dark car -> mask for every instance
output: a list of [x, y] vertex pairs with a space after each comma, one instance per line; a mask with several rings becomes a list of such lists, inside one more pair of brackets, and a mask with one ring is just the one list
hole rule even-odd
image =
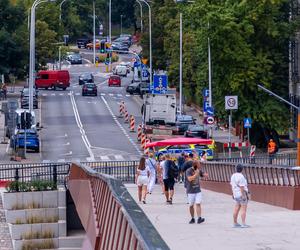
[[[39, 137], [36, 130], [32, 129], [25, 129], [27, 130], [21, 129], [23, 130], [18, 130], [16, 134], [11, 137], [11, 146], [15, 148], [24, 148], [25, 146], [25, 135], [26, 137], [26, 149], [30, 149], [36, 151], [34, 152], [39, 152], [39, 147], [40, 143], [39, 141]], [[26, 131], [26, 136], [25, 134]]]
[[79, 76], [79, 85], [81, 85], [87, 83], [94, 83], [94, 78], [93, 74], [89, 73], [85, 73]]
[[127, 93], [132, 94], [137, 94], [142, 95], [149, 92], [149, 86], [150, 84], [146, 82], [135, 82], [131, 83], [131, 84], [127, 86], [126, 91]]
[[196, 125], [195, 120], [192, 116], [188, 115], [177, 115], [176, 117], [176, 121], [177, 133], [180, 134], [184, 134], [188, 129], [189, 125]]
[[185, 132], [185, 136], [188, 137], [199, 137], [205, 139], [209, 137], [207, 137], [208, 135], [207, 131], [203, 125], [189, 125], [187, 131]]
[[[21, 104], [21, 108], [25, 108], [25, 109], [29, 108], [29, 88], [24, 88], [21, 92], [20, 102]], [[36, 109], [38, 108], [38, 92], [34, 87], [33, 89], [33, 108]]]
[[73, 54], [69, 56], [69, 60], [71, 64], [82, 64], [82, 58], [80, 54], [78, 53], [74, 54]]
[[92, 41], [92, 39], [84, 38], [80, 38], [82, 39], [77, 39], [77, 47], [80, 48], [86, 48], [88, 43], [91, 43]]
[[97, 96], [97, 87], [95, 83], [85, 83], [82, 88], [82, 96], [91, 95]]
[[131, 42], [129, 38], [127, 37], [120, 37], [116, 39], [112, 42], [115, 43], [121, 43], [126, 44], [129, 48], [131, 46]]

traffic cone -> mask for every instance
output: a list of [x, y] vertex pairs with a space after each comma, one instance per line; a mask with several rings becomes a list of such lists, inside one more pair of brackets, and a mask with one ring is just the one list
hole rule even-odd
[[149, 147], [146, 148], [145, 146], [151, 142], [149, 141], [151, 140], [147, 139], [145, 140], [144, 153], [144, 154], [148, 156], [149, 154]]
[[127, 109], [125, 112], [125, 123], [128, 123], [129, 121], [129, 115]]
[[126, 107], [125, 106], [125, 102], [123, 100], [121, 103], [123, 107], [122, 111], [123, 115], [125, 115]]
[[137, 141], [140, 142], [141, 141], [142, 133], [142, 126], [140, 123], [138, 126], [137, 132], [138, 130], [137, 135]]
[[131, 115], [130, 120], [130, 132], [135, 132], [135, 120], [133, 115]]
[[119, 117], [122, 118], [123, 116], [123, 111], [124, 107], [122, 102], [120, 103], [119, 112]]

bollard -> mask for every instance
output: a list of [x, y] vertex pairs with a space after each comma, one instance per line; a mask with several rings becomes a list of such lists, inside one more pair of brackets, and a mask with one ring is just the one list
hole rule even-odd
[[19, 192], [19, 171], [17, 167], [15, 170], [15, 174], [14, 178], [16, 182], [16, 186], [15, 189], [16, 187], [16, 192]]
[[135, 120], [133, 115], [131, 115], [130, 120], [130, 132], [135, 132]]
[[56, 187], [57, 183], [57, 165], [54, 165], [53, 168], [53, 181]]
[[121, 103], [123, 107], [122, 111], [123, 115], [125, 115], [126, 107], [125, 106], [125, 102], [123, 100]]
[[122, 118], [123, 116], [123, 111], [124, 107], [122, 102], [120, 103], [119, 112], [119, 117]]
[[129, 121], [129, 115], [127, 109], [125, 112], [125, 123], [128, 123]]
[[[148, 156], [149, 154], [149, 147], [145, 148], [147, 147], [144, 147], [144, 154]], [[145, 146], [151, 142], [149, 141], [151, 140], [147, 139], [145, 141]]]
[[140, 123], [138, 126], [137, 133], [138, 131], [137, 136], [137, 141], [140, 142], [141, 141], [142, 133], [142, 126]]
[[144, 149], [146, 137], [144, 133], [142, 133], [141, 140], [141, 149]]

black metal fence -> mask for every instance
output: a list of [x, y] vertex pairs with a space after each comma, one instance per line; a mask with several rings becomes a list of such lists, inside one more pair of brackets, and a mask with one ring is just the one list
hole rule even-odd
[[59, 185], [63, 185], [65, 180], [65, 176], [69, 173], [70, 163], [59, 163], [55, 164], [51, 163], [44, 163], [46, 164], [40, 163], [41, 164], [35, 163], [30, 164], [0, 164], [0, 180], [10, 181], [14, 181], [16, 180], [20, 182], [26, 182], [34, 180], [42, 180], [53, 181]]
[[223, 162], [239, 163], [256, 164], [261, 164], [265, 165], [270, 164], [274, 165], [287, 166], [296, 166], [296, 162], [297, 154], [295, 153], [292, 153], [288, 154], [276, 154], [270, 158], [268, 154], [263, 154], [253, 157], [237, 157], [227, 158], [229, 157], [224, 158], [220, 158], [214, 159], [214, 161]]
[[[300, 167], [292, 167], [288, 168], [280, 166], [265, 166], [254, 164], [242, 164], [244, 167], [243, 173], [245, 176], [249, 184], [277, 185], [278, 186], [300, 186]], [[224, 163], [213, 162], [204, 164], [203, 171], [207, 172], [209, 176], [208, 180], [212, 181], [221, 182], [230, 182], [231, 177], [233, 173], [235, 173], [236, 164], [232, 163]]]
[[82, 164], [90, 167], [95, 170], [99, 173], [111, 175], [125, 183], [135, 183], [135, 179], [136, 171], [139, 161], [112, 161], [104, 162], [98, 161], [100, 162], [82, 162]]

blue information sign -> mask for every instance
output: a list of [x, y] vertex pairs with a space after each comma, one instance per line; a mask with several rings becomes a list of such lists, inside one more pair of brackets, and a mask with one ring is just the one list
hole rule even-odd
[[203, 94], [204, 97], [209, 97], [209, 89], [204, 89], [202, 94]]
[[167, 75], [154, 75], [153, 80], [153, 88], [152, 93], [155, 94], [163, 94], [167, 92], [168, 84], [168, 79]]
[[203, 111], [207, 113], [207, 109], [209, 108], [209, 102], [208, 101], [204, 101], [203, 104]]
[[210, 116], [214, 116], [214, 108], [209, 106], [206, 108], [206, 113]]
[[252, 126], [252, 119], [250, 118], [244, 118], [244, 128], [251, 128]]

